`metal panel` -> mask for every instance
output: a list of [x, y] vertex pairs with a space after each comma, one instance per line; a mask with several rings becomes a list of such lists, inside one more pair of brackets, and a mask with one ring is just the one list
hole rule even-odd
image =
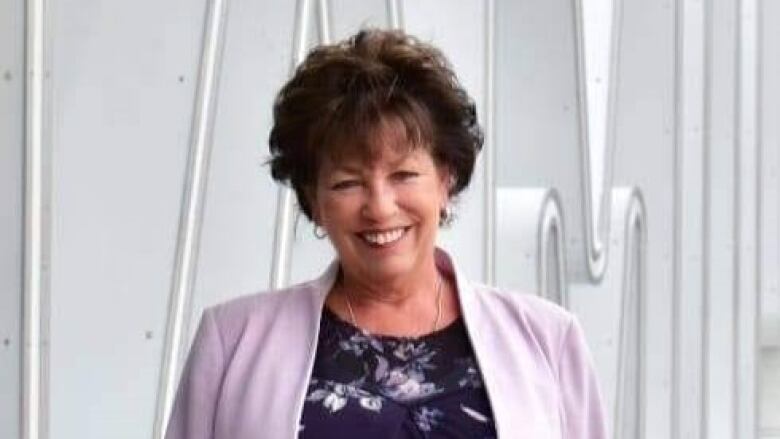
[[178, 374], [182, 367], [189, 344], [187, 334], [189, 326], [191, 297], [194, 287], [197, 264], [200, 247], [200, 238], [212, 144], [224, 34], [226, 2], [222, 0], [208, 0], [193, 116], [190, 134], [189, 154], [182, 198], [173, 281], [169, 297], [163, 357], [158, 391], [153, 438], [163, 438], [175, 394]]
[[[640, 439], [645, 437], [645, 370], [646, 348], [645, 338], [647, 330], [645, 314], [646, 292], [646, 245], [647, 227], [643, 200], [636, 188], [621, 188], [615, 190], [614, 197], [615, 206], [611, 223], [614, 234], [621, 234], [620, 238], [623, 242], [623, 254], [613, 256], [612, 260], [619, 256], [624, 260], [621, 286], [619, 326], [619, 353], [616, 378], [617, 382], [616, 390], [613, 426], [613, 438], [633, 438]], [[615, 227], [620, 220], [624, 221], [622, 228]]]
[[646, 394], [645, 435], [650, 438], [671, 436], [672, 362], [673, 257], [674, 245], [673, 241], [675, 133], [675, 10], [670, 3], [640, 1], [623, 1], [620, 52], [620, 65], [616, 75], [614, 185], [635, 186], [641, 189], [647, 212], [647, 277], [645, 308], [647, 321], [652, 323], [652, 329], [646, 332], [645, 383]]
[[495, 114], [496, 183], [500, 186], [547, 187], [557, 188], [561, 196], [562, 208], [567, 218], [567, 265], [571, 279], [583, 280], [590, 277], [586, 254], [586, 226], [584, 200], [585, 169], [580, 158], [584, 141], [581, 130], [580, 84], [576, 38], [576, 3], [559, 0], [547, 2], [506, 1], [496, 3]]
[[[596, 225], [606, 220], [603, 216], [601, 205], [606, 195], [611, 192], [611, 181], [608, 177], [609, 165], [614, 155], [614, 89], [616, 69], [619, 63], [621, 28], [621, 17], [622, 1], [615, 0], [581, 1], [582, 19], [581, 34], [584, 65], [583, 73], [585, 81], [587, 122], [587, 142], [589, 153], [591, 185], [590, 203], [591, 208], [591, 223]], [[610, 206], [604, 206], [603, 211], [608, 212]]]
[[24, 115], [22, 111], [24, 94], [24, 49], [25, 45], [24, 20], [24, 1], [18, 0], [0, 3], [0, 115], [0, 170], [0, 293], [0, 364], [0, 437], [15, 438], [20, 436], [21, 414], [21, 396], [22, 318], [23, 215], [24, 171]]
[[497, 192], [497, 235], [501, 237], [496, 247], [496, 282], [502, 287], [525, 293], [536, 294], [560, 304], [566, 304], [568, 281], [565, 276], [565, 240], [564, 221], [560, 206], [559, 196], [555, 190], [539, 188], [499, 188]]
[[780, 183], [780, 88], [780, 25], [780, 1], [760, 1], [758, 16], [762, 18], [759, 23], [759, 110], [758, 121], [760, 181], [758, 185], [759, 197], [759, 254], [760, 320], [761, 363], [760, 370], [760, 430], [762, 438], [771, 439], [780, 438], [780, 269]]
[[[338, 41], [348, 37], [356, 33], [360, 28], [387, 28], [393, 26], [391, 13], [401, 12], [401, 10], [389, 7], [388, 2], [393, 3], [397, 3], [390, 0], [330, 0], [332, 27], [332, 37], [333, 41]], [[404, 20], [399, 16], [399, 24]]]
[[170, 290], [193, 102], [204, 21], [205, 1], [123, 2], [94, 0], [52, 2], [53, 127], [54, 171], [52, 258], [51, 432], [61, 438], [135, 438], [151, 436], [164, 333], [167, 297]]
[[705, 222], [704, 261], [706, 273], [704, 280], [705, 302], [704, 306], [705, 330], [704, 344], [705, 354], [705, 385], [704, 428], [705, 436], [736, 437], [736, 352], [737, 344], [735, 300], [738, 292], [737, 288], [736, 221], [737, 195], [735, 189], [739, 170], [735, 167], [737, 133], [736, 129], [737, 45], [736, 10], [733, 0], [713, 0], [706, 6], [707, 22], [705, 96]]
[[631, 437], [641, 438], [646, 436], [644, 426], [647, 409], [646, 382], [646, 337], [649, 331], [645, 330], [646, 314], [645, 277], [646, 239], [647, 224], [643, 200], [636, 188], [613, 188], [610, 220], [609, 263], [599, 284], [575, 282], [571, 284], [568, 303], [571, 310], [577, 314], [587, 335], [596, 365], [605, 405], [610, 416], [609, 424], [615, 438]]
[[702, 438], [703, 374], [703, 326], [702, 311], [703, 301], [702, 226], [703, 220], [703, 127], [704, 29], [704, 10], [701, 2], [680, 2], [677, 9], [676, 86], [677, 102], [675, 111], [677, 118], [674, 189], [675, 206], [674, 211], [674, 300], [673, 363], [672, 438]]
[[[307, 4], [292, 2], [274, 3], [240, 0], [229, 3], [221, 80], [207, 198], [208, 206], [204, 214], [197, 282], [193, 297], [192, 316], [197, 319], [204, 307], [244, 294], [265, 290], [275, 275], [279, 286], [288, 280], [294, 230], [295, 207], [290, 191], [273, 183], [266, 163], [268, 156], [267, 140], [271, 124], [271, 106], [276, 93], [297, 63], [294, 53], [305, 54], [307, 35], [316, 24], [314, 3], [307, 0]], [[275, 209], [278, 193], [290, 195], [289, 211]], [[288, 237], [277, 235], [277, 242], [274, 233], [276, 214], [290, 215], [276, 224]], [[307, 22], [306, 33], [295, 37], [296, 20]], [[189, 332], [192, 337], [195, 329], [194, 324]]]
[[758, 430], [757, 393], [757, 373], [760, 359], [758, 333], [760, 319], [758, 303], [760, 299], [758, 249], [760, 234], [758, 181], [760, 174], [758, 167], [757, 117], [758, 113], [758, 70], [759, 58], [758, 47], [757, 8], [759, 0], [739, 0], [735, 14], [737, 25], [737, 64], [736, 133], [738, 137], [735, 154], [735, 219], [736, 239], [735, 296], [734, 303], [736, 324], [735, 333], [736, 342], [735, 357], [735, 438], [755, 437]]

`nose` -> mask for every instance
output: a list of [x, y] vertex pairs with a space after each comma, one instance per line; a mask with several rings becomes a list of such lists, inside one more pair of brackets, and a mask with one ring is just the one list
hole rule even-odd
[[371, 185], [366, 195], [362, 208], [362, 215], [367, 219], [373, 222], [380, 223], [392, 218], [398, 211], [398, 207], [397, 203], [396, 194], [391, 186], [379, 183]]

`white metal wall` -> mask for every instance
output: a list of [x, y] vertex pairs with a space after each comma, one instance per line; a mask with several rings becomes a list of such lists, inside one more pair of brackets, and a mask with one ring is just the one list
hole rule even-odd
[[[139, 2], [17, 0], [0, 6], [0, 286], [0, 372], [0, 437], [158, 437], [194, 323], [205, 305], [313, 276], [327, 264], [333, 250], [312, 237], [310, 224], [301, 218], [278, 217], [278, 192], [265, 166], [272, 97], [306, 46], [347, 36], [362, 26], [399, 26], [442, 47], [477, 103], [488, 136], [472, 186], [459, 202], [457, 223], [440, 238], [472, 277], [551, 297], [578, 313], [591, 343], [617, 438], [780, 438], [780, 297], [777, 268], [780, 264], [780, 82], [780, 3], [774, 0], [583, 1], [471, 0], [462, 2], [370, 0]], [[274, 240], [288, 229], [290, 240]]]
[[24, 3], [20, 0], [0, 3], [0, 116], [0, 187], [0, 426], [0, 436], [18, 437], [21, 417], [20, 413], [22, 333], [22, 288], [23, 202], [23, 141], [24, 115], [22, 111], [24, 95]]
[[761, 416], [762, 435], [767, 438], [780, 439], [780, 268], [780, 191], [780, 126], [777, 122], [780, 118], [780, 25], [780, 2], [768, 0], [759, 1], [756, 13], [759, 37], [757, 51], [759, 68], [757, 130], [756, 134], [759, 142], [758, 159], [759, 164], [758, 183], [759, 196], [758, 201], [760, 214], [758, 219], [759, 241], [759, 280], [761, 319], [759, 338], [761, 342], [762, 361], [759, 367], [759, 378], [762, 391], [759, 409]]

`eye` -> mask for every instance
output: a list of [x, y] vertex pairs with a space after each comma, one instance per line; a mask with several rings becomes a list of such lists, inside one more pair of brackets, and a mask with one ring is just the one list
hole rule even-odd
[[401, 181], [405, 181], [413, 179], [419, 176], [419, 173], [412, 171], [405, 170], [401, 170], [394, 173], [393, 174], [394, 179]]
[[354, 179], [343, 179], [345, 180], [340, 180], [334, 183], [331, 187], [332, 190], [344, 190], [359, 186], [361, 181]]

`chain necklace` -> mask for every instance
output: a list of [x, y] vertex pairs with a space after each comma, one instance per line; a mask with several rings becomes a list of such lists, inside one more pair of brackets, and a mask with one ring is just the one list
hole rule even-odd
[[[438, 280], [436, 290], [436, 315], [433, 324], [432, 332], [434, 332], [438, 329], [440, 322], [442, 311], [442, 294], [443, 280], [441, 275], [437, 273], [438, 275]], [[352, 325], [359, 329], [363, 334], [368, 335], [370, 334], [368, 330], [358, 325], [351, 302], [349, 297], [349, 293], [345, 291], [344, 296]]]

